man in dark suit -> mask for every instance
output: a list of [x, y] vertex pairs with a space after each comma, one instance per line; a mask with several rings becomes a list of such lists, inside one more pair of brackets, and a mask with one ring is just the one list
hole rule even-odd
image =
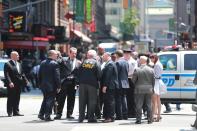
[[134, 92], [135, 86], [132, 81], [132, 78], [134, 70], [137, 68], [137, 61], [131, 56], [132, 54], [131, 55], [132, 51], [129, 49], [125, 50], [127, 49], [123, 50], [124, 54], [125, 61], [126, 59], [129, 65], [128, 79], [130, 87], [130, 88], [127, 89], [126, 93], [127, 93], [126, 97], [127, 97], [128, 115], [129, 118], [135, 118], [136, 111], [135, 110]]
[[129, 65], [127, 61], [126, 61], [123, 56], [123, 52], [122, 50], [118, 50], [115, 52], [116, 56], [116, 64], [118, 72], [119, 89], [116, 92], [116, 119], [119, 120], [123, 119], [127, 120], [128, 118], [128, 110], [127, 106], [126, 93], [129, 87], [128, 76]]
[[60, 76], [62, 83], [62, 88], [60, 92], [57, 97], [57, 102], [58, 104], [57, 109], [57, 113], [55, 118], [53, 119], [61, 119], [62, 113], [64, 107], [66, 96], [67, 98], [67, 118], [69, 119], [74, 118], [72, 115], [74, 107], [75, 101], [76, 87], [75, 89], [76, 83], [76, 73], [78, 68], [81, 64], [81, 60], [80, 62], [77, 58], [76, 60], [77, 50], [77, 49], [73, 47], [71, 47], [70, 50], [69, 57], [60, 57], [58, 61], [57, 61], [60, 66]]
[[118, 80], [118, 73], [116, 65], [111, 59], [111, 57], [109, 53], [104, 53], [103, 57], [103, 61], [106, 62], [104, 69], [103, 68], [102, 73], [103, 71], [101, 80], [102, 86], [102, 92], [104, 95], [104, 99], [105, 117], [104, 115], [105, 119], [103, 122], [113, 122], [115, 118], [115, 91], [118, 87], [119, 89]]
[[42, 120], [48, 121], [52, 121], [51, 117], [50, 117], [54, 103], [55, 97], [57, 92], [59, 92], [61, 84], [60, 83], [60, 75], [59, 66], [57, 62], [56, 63], [57, 55], [57, 51], [53, 50], [50, 50], [48, 53], [48, 58], [41, 63], [39, 73], [39, 78], [40, 88], [44, 96], [43, 100], [38, 117], [39, 118]]
[[8, 92], [7, 107], [7, 112], [9, 117], [11, 117], [13, 112], [13, 116], [24, 116], [21, 114], [19, 114], [19, 106], [21, 90], [22, 86], [26, 86], [24, 85], [28, 82], [22, 70], [21, 65], [18, 61], [19, 60], [19, 56], [18, 52], [14, 51], [12, 51], [11, 54], [11, 60], [6, 63], [5, 64], [4, 68], [5, 84], [7, 88]]

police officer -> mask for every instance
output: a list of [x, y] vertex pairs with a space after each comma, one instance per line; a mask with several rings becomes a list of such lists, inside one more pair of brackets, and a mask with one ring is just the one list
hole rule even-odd
[[79, 108], [79, 120], [80, 124], [85, 118], [85, 112], [86, 106], [87, 104], [88, 116], [88, 122], [97, 122], [97, 121], [94, 116], [96, 106], [97, 102], [97, 90], [99, 86], [99, 82], [101, 75], [101, 70], [100, 65], [97, 61], [96, 58], [97, 54], [95, 50], [89, 50], [87, 53], [87, 57], [82, 64], [82, 65], [79, 69]]

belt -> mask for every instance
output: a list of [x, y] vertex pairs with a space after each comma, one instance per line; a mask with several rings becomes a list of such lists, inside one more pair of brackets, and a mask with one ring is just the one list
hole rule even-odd
[[155, 79], [161, 79], [161, 77], [157, 77], [159, 78], [155, 77]]

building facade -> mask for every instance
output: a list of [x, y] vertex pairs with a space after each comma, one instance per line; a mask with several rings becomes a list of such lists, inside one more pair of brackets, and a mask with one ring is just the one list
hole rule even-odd
[[124, 15], [126, 10], [131, 8], [132, 6], [132, 0], [105, 0], [105, 4], [106, 14], [105, 13], [106, 21], [106, 25], [110, 24], [111, 26], [116, 28], [118, 32], [121, 29], [119, 29], [120, 27], [120, 22], [122, 22], [124, 18]]

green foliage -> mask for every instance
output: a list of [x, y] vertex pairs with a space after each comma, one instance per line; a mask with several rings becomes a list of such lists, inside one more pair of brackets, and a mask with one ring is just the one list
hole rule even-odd
[[140, 22], [137, 16], [137, 10], [135, 9], [130, 9], [126, 11], [123, 22], [120, 23], [120, 28], [122, 33], [125, 34], [131, 35], [135, 33], [135, 29], [138, 24], [139, 26], [139, 22]]

